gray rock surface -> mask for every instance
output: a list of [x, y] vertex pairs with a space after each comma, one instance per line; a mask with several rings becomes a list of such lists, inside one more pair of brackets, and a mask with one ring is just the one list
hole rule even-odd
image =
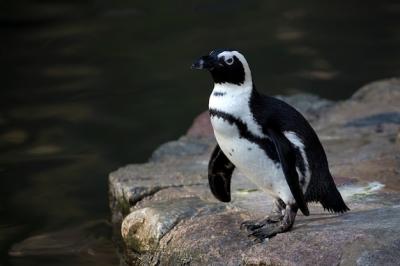
[[232, 182], [232, 201], [226, 204], [217, 201], [210, 193], [207, 181], [207, 165], [209, 156], [215, 144], [207, 117], [207, 113], [203, 113], [185, 136], [176, 141], [166, 143], [156, 150], [148, 163], [125, 166], [110, 174], [110, 203], [117, 236], [122, 236], [125, 263], [132, 265], [318, 265], [400, 265], [400, 134], [400, 79], [390, 79], [369, 84], [361, 89], [348, 100], [335, 103], [310, 95], [300, 95], [282, 98], [302, 112], [312, 123], [325, 147], [335, 181], [352, 211], [343, 215], [326, 213], [318, 204], [310, 204], [311, 216], [298, 215], [293, 230], [287, 233], [278, 235], [262, 243], [255, 243], [239, 226], [245, 220], [264, 217], [271, 208], [271, 199], [239, 173], [235, 173]]

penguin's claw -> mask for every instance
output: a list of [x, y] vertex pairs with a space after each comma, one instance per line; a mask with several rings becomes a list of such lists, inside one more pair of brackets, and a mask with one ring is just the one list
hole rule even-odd
[[270, 215], [263, 219], [259, 220], [252, 220], [244, 221], [240, 226], [241, 229], [246, 229], [249, 231], [253, 231], [260, 228], [264, 227], [265, 225], [277, 223], [283, 220], [283, 215], [273, 214], [274, 215]]
[[249, 221], [245, 221], [241, 223], [240, 228], [241, 229], [248, 229], [246, 230], [250, 231], [254, 230], [263, 226], [264, 224], [259, 223], [259, 221], [255, 220], [247, 220]]
[[258, 243], [259, 243], [263, 242], [266, 238], [270, 238], [281, 232], [283, 232], [282, 231], [281, 227], [275, 224], [269, 224], [269, 225], [253, 230], [251, 234], [247, 235], [250, 237], [255, 238], [254, 241]]

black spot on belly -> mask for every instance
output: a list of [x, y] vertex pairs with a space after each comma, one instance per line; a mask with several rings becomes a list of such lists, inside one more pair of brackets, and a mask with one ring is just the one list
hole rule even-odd
[[229, 156], [232, 156], [232, 153], [229, 152], [229, 154], [228, 152]]
[[232, 148], [231, 150], [233, 154], [234, 150], [234, 149]]
[[248, 151], [251, 151], [253, 149], [250, 147], [248, 147]]

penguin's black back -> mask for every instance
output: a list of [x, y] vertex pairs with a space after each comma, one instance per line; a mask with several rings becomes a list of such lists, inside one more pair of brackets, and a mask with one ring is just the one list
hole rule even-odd
[[251, 111], [258, 124], [262, 126], [263, 133], [267, 135], [268, 129], [271, 128], [282, 132], [289, 131], [293, 132], [300, 138], [303, 143], [311, 174], [310, 181], [304, 198], [308, 202], [320, 202], [324, 208], [332, 212], [345, 212], [349, 210], [336, 187], [330, 172], [326, 155], [322, 145], [318, 137], [313, 129], [306, 119], [294, 108], [288, 104], [278, 99], [259, 94], [254, 87], [249, 103]]

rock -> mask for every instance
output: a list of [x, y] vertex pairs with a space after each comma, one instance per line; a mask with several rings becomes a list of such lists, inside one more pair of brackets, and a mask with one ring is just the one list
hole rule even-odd
[[387, 124], [400, 124], [400, 113], [396, 112], [389, 112], [385, 113], [381, 113], [353, 120], [345, 124], [345, 126], [362, 127], [374, 126], [378, 125]]
[[399, 113], [399, 104], [398, 100], [400, 97], [400, 79], [392, 79], [374, 82], [363, 87], [354, 94], [349, 100], [337, 103], [333, 106], [333, 110], [331, 110], [324, 115], [326, 121], [318, 121], [323, 126], [333, 126], [339, 124], [347, 123], [353, 120], [359, 119], [381, 114], [390, 113]]
[[276, 97], [286, 102], [294, 107], [299, 111], [311, 122], [319, 118], [320, 114], [327, 111], [327, 109], [333, 106], [333, 102], [329, 100], [320, 98], [321, 97], [310, 94], [304, 93], [302, 94], [297, 94], [290, 96], [278, 96]]
[[205, 111], [195, 118], [195, 119], [192, 125], [187, 132], [186, 136], [197, 137], [211, 137], [213, 136], [213, 132], [210, 119], [209, 120], [209, 115], [208, 111]]
[[136, 210], [129, 214], [124, 220], [122, 224], [122, 237], [129, 240], [126, 244], [128, 248], [134, 249], [136, 251], [141, 252], [154, 250], [158, 245], [161, 238], [175, 226], [178, 222], [187, 218], [191, 218], [203, 208], [207, 208], [207, 202], [203, 202], [200, 198], [196, 197], [190, 198], [182, 198], [177, 201], [175, 200], [164, 201], [156, 204], [152, 204], [148, 207], [144, 207]]
[[272, 201], [261, 189], [250, 183], [241, 173], [235, 172], [232, 181], [232, 201], [228, 203], [218, 202], [209, 191], [207, 177], [207, 166], [210, 153], [215, 145], [207, 114], [203, 113], [194, 123], [187, 136], [163, 145], [155, 151], [148, 163], [126, 166], [110, 174], [110, 202], [117, 235], [121, 235], [125, 253], [124, 260], [131, 265], [205, 265], [274, 265], [320, 265], [396, 265], [400, 256], [400, 165], [399, 124], [400, 104], [400, 82], [397, 78], [373, 83], [362, 88], [346, 101], [335, 103], [310, 95], [299, 95], [283, 98], [305, 114], [316, 130], [326, 150], [334, 179], [351, 211], [343, 215], [330, 214], [324, 211], [319, 204], [309, 204], [311, 215], [307, 217], [299, 214], [292, 231], [278, 235], [262, 243], [256, 243], [238, 228], [244, 220], [264, 217], [271, 208]]
[[400, 145], [400, 130], [398, 134], [397, 133], [396, 144], [399, 145]]
[[[208, 150], [211, 144], [215, 144], [215, 141], [209, 138], [198, 138], [197, 134], [196, 137], [182, 137], [177, 141], [173, 141], [163, 144], [158, 148], [154, 151], [150, 159], [151, 162], [159, 162], [167, 160], [176, 159], [182, 157], [197, 156], [205, 154]], [[196, 125], [196, 119], [194, 123]]]

